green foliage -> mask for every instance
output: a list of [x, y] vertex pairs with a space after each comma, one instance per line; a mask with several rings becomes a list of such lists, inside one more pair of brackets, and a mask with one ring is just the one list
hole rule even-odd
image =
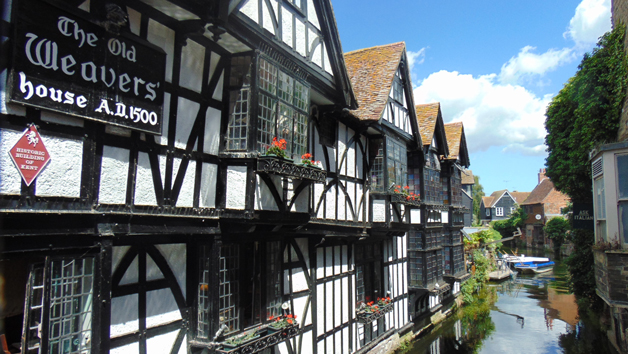
[[625, 26], [618, 25], [614, 30], [602, 36], [593, 52], [585, 55], [575, 76], [570, 79], [549, 105], [546, 114], [546, 127], [548, 131], [546, 142], [549, 154], [546, 161], [547, 169], [546, 174], [552, 181], [558, 190], [568, 195], [575, 201], [592, 201], [589, 153], [596, 145], [616, 137], [622, 108], [628, 86], [628, 66], [623, 45]]
[[525, 222], [528, 216], [523, 208], [519, 208], [511, 214], [510, 219], [496, 221], [492, 225], [493, 229], [500, 233], [503, 238], [512, 237], [514, 232], [517, 231], [517, 228], [524, 228]]
[[[474, 294], [480, 291], [485, 283], [489, 280], [489, 273], [491, 269], [491, 264], [488, 258], [484, 254], [484, 250], [476, 249], [473, 253], [473, 260], [475, 267], [475, 272], [467, 281], [462, 284], [461, 289], [464, 302], [468, 304], [476, 300]], [[476, 233], [472, 235], [478, 234]]]
[[476, 219], [476, 224], [480, 224], [481, 217], [480, 214], [480, 206], [482, 198], [485, 194], [484, 195], [483, 186], [479, 182], [480, 177], [476, 175], [474, 177], [475, 182], [472, 188], [473, 198], [473, 214], [475, 221]]
[[485, 339], [490, 337], [495, 330], [495, 325], [490, 315], [491, 310], [498, 298], [496, 287], [490, 287], [486, 286], [479, 288], [477, 295], [467, 302], [458, 315], [462, 326], [462, 331], [465, 335], [464, 345], [466, 350], [461, 349], [460, 352], [468, 353], [475, 352], [479, 352]]
[[[465, 238], [464, 241], [466, 248], [473, 248], [482, 247], [482, 245], [495, 241], [499, 240], [502, 238], [500, 234], [494, 230], [489, 228], [470, 234], [470, 240]], [[487, 248], [494, 249], [502, 244], [500, 243], [494, 243], [487, 246]]]
[[569, 220], [562, 217], [554, 217], [547, 222], [544, 228], [544, 232], [547, 237], [553, 241], [554, 250], [557, 254], [559, 252], [562, 245], [567, 239], [567, 233], [570, 229], [570, 225]]
[[[547, 169], [546, 174], [552, 181], [557, 189], [571, 197], [572, 201], [585, 202], [592, 202], [592, 186], [589, 153], [595, 146], [616, 138], [622, 109], [628, 84], [628, 65], [624, 48], [625, 26], [617, 25], [614, 29], [601, 37], [592, 53], [587, 53], [580, 64], [576, 75], [569, 80], [547, 108], [546, 120], [548, 155], [546, 162]], [[593, 232], [586, 230], [574, 230], [571, 235], [574, 251], [567, 261], [571, 275], [571, 285], [576, 295], [593, 296], [595, 288], [593, 258], [591, 247], [594, 241]]]

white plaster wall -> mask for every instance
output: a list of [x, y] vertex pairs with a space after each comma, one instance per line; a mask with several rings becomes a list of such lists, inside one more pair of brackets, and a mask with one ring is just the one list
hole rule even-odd
[[[279, 209], [268, 187], [264, 181], [258, 176], [256, 176], [256, 183], [255, 206], [255, 210], [271, 210], [278, 211]], [[275, 187], [281, 196], [282, 185], [280, 176], [272, 175], [270, 177]]]
[[127, 6], [128, 19], [131, 32], [138, 36], [140, 35], [141, 15], [139, 12]]
[[[272, 34], [275, 35], [275, 32], [273, 24], [271, 15], [271, 11], [275, 12], [274, 11], [274, 9], [270, 9], [267, 7], [265, 2], [262, 2], [262, 20], [263, 28], [267, 30]], [[277, 16], [274, 17], [277, 18]]]
[[[355, 155], [356, 157], [356, 152], [355, 143], [353, 143], [349, 148], [347, 155], [347, 175], [351, 177], [356, 177], [356, 170], [355, 166], [356, 162]], [[349, 139], [351, 139], [353, 135], [353, 131], [349, 129]]]
[[448, 211], [442, 211], [441, 214], [441, 220], [443, 224], [444, 224], [448, 223], [448, 219], [449, 213]]
[[[296, 199], [292, 209], [292, 211], [301, 212], [308, 212], [310, 188], [307, 188], [302, 191]], [[290, 199], [294, 196], [294, 190], [298, 185], [295, 180], [290, 180], [290, 189], [288, 194]]]
[[324, 305], [325, 301], [324, 296], [324, 284], [318, 284], [316, 294], [317, 314], [316, 312], [317, 320], [317, 332], [319, 335], [325, 332], [324, 327]]
[[119, 297], [115, 297], [111, 299], [111, 315], [110, 336], [115, 337], [131, 333], [139, 329], [139, 324], [138, 309], [139, 303], [137, 294], [128, 295]]
[[241, 14], [242, 13], [251, 19], [256, 23], [259, 23], [258, 8], [258, 1], [256, 0], [247, 0], [240, 10]]
[[186, 297], [186, 272], [187, 246], [184, 244], [164, 244], [162, 245], [156, 245], [157, 248], [164, 257], [170, 268], [173, 272], [184, 297]]
[[217, 165], [208, 163], [202, 163], [201, 182], [200, 191], [199, 206], [207, 208], [215, 208], [215, 198], [217, 175]]
[[202, 86], [203, 69], [205, 53], [205, 47], [191, 39], [186, 40], [187, 45], [182, 48], [179, 84], [181, 86], [200, 93]]
[[[175, 148], [186, 149], [190, 134], [200, 108], [200, 104], [196, 102], [185, 99], [186, 98], [179, 97], [178, 101], [177, 118], [175, 141]], [[197, 145], [195, 143], [192, 150], [196, 150]]]
[[246, 182], [247, 166], [229, 166], [227, 170], [226, 202], [226, 209], [234, 209], [241, 210], [245, 209], [245, 200]]
[[325, 218], [328, 219], [335, 219], [336, 217], [335, 213], [336, 209], [336, 194], [337, 186], [335, 185], [329, 189], [326, 194], [326, 213]]
[[[353, 182], [347, 181], [346, 183], [346, 187], [349, 198], [349, 200], [351, 203], [354, 213], [357, 213], [356, 196], [355, 198], [356, 190], [355, 192], [356, 186], [357, 185]], [[347, 205], [347, 219], [352, 220], [353, 220], [353, 215], [351, 215], [350, 210], [351, 210]]]
[[22, 135], [24, 133], [4, 129], [0, 129], [0, 194], [15, 195], [19, 195], [21, 188], [21, 177], [19, 172], [12, 160], [9, 154], [10, 149], [15, 145]]
[[329, 51], [327, 50], [325, 45], [323, 45], [323, 56], [324, 64], [323, 62], [324, 68], [324, 70], [329, 74], [333, 76], [333, 71], [330, 63], [329, 56]]
[[212, 95], [212, 98], [221, 102], [223, 93], [224, 77], [224, 69], [220, 74], [219, 80], [217, 82], [216, 87]]
[[302, 353], [304, 354], [308, 354], [313, 353], [313, 331], [311, 330], [302, 334]]
[[105, 145], [103, 149], [103, 153], [101, 169], [99, 195], [98, 202], [101, 204], [124, 204], [126, 200], [126, 191], [128, 175], [129, 155], [129, 150]]
[[383, 200], [374, 200], [372, 204], [372, 208], [373, 222], [385, 222], [386, 220], [386, 208], [385, 201]]
[[136, 256], [127, 268], [120, 281], [119, 284], [122, 285], [137, 283], [139, 280], [139, 275], [138, 270], [139, 268], [138, 263], [139, 261], [137, 256]]
[[219, 149], [220, 139], [221, 115], [221, 111], [211, 107], [206, 110], [206, 117], [204, 137], [204, 144], [203, 151], [209, 154], [218, 155]]
[[146, 278], [148, 281], [153, 280], [163, 279], [165, 278], [163, 274], [155, 262], [149, 254], [146, 258]]
[[166, 69], [165, 80], [168, 82], [172, 82], [172, 73], [174, 54], [174, 50], [175, 32], [171, 29], [151, 19], [149, 20], [147, 40], [152, 43], [163, 49], [166, 53]]
[[343, 161], [343, 156], [346, 151], [346, 143], [347, 139], [346, 134], [346, 125], [339, 123], [338, 126], [338, 138], [337, 142], [338, 158], [339, 159], [338, 164], [339, 164], [338, 169], [338, 173], [342, 175], [346, 175], [347, 167], [347, 162], [346, 157]]
[[320, 25], [318, 20], [318, 16], [314, 6], [313, 0], [307, 0], [307, 6], [308, 12], [307, 17], [308, 21], [318, 29], [320, 30]]
[[143, 152], [138, 152], [138, 160], [136, 176], [135, 205], [145, 205], [156, 206], [157, 202], [155, 194], [155, 190], [152, 176], [152, 172], [149, 159], [148, 154]]
[[146, 324], [147, 328], [150, 328], [169, 323], [181, 319], [181, 315], [174, 297], [170, 288], [155, 290], [146, 292], [146, 307], [147, 313]]
[[311, 305], [306, 308], [308, 296], [302, 296], [300, 297], [294, 298], [294, 309], [293, 314], [297, 315], [297, 320], [301, 327], [312, 324]]
[[[318, 210], [316, 210], [317, 214], [317, 218], [323, 218], [324, 216], [324, 200], [322, 203], [321, 200], [326, 196], [323, 194], [324, 190], [324, 185], [320, 183], [316, 183], [315, 185], [314, 183], [314, 208], [318, 208]], [[320, 205], [319, 207], [319, 203], [320, 201]]]
[[[306, 31], [306, 27], [305, 23], [298, 18], [297, 17], [295, 21], [296, 43], [296, 51], [301, 55], [305, 57], [307, 54], [306, 48], [307, 44]], [[311, 11], [309, 8], [307, 12]]]
[[164, 96], [163, 112], [162, 119], [162, 132], [160, 136], [156, 136], [155, 139], [156, 143], [165, 146], [169, 145], [168, 144], [168, 132], [170, 108], [171, 95], [165, 91]]
[[363, 190], [363, 185], [361, 184], [356, 184], [356, 203], [354, 206], [358, 219], [359, 222], [364, 221], [363, 211], [364, 203], [366, 203], [367, 202], [363, 199], [364, 195]]
[[[194, 187], [196, 172], [196, 161], [191, 160], [188, 164], [182, 184], [176, 203], [176, 207], [193, 207]], [[176, 167], [175, 169], [173, 165], [174, 177], [183, 171], [180, 170], [181, 159], [177, 158], [174, 158], [174, 164]]]
[[135, 342], [130, 344], [116, 348], [114, 348], [110, 350], [110, 354], [133, 354], [137, 353], [139, 354], [139, 342]]
[[323, 63], [322, 62], [322, 52], [323, 44], [319, 42], [319, 44], [314, 48], [312, 58], [312, 62], [322, 68]]
[[337, 171], [336, 156], [336, 148], [324, 147], [322, 148], [327, 149], [328, 157], [329, 155], [329, 160], [330, 172], [335, 172]]
[[281, 7], [282, 11], [282, 41], [292, 48], [293, 46], [293, 35], [292, 37], [293, 30], [292, 25], [293, 21], [293, 17], [292, 12], [285, 8], [286, 7]]
[[420, 224], [421, 219], [419, 218], [421, 217], [420, 213], [420, 209], [411, 209], [410, 211], [410, 215], [411, 223], [414, 224]]
[[[179, 330], [175, 330], [175, 331], [163, 334], [153, 337], [147, 339], [146, 344], [146, 349], [147, 353], [154, 354], [170, 354], [173, 345], [177, 337]], [[188, 343], [183, 342], [181, 347], [185, 347]]]
[[338, 188], [338, 193], [337, 197], [338, 199], [337, 203], [338, 207], [338, 220], [346, 220], [347, 218], [347, 213], [351, 213], [349, 209], [346, 205], [346, 200], [345, 202], [346, 197], [343, 190], [340, 188]]
[[49, 163], [36, 179], [36, 195], [41, 196], [48, 196], [71, 197], [80, 198], [81, 174], [82, 170], [83, 142], [78, 140], [59, 138], [43, 134], [41, 134], [42, 140], [51, 157]]

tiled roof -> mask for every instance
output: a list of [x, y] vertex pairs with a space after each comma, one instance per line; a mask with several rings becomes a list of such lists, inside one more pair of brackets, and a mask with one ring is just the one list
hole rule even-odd
[[490, 196], [485, 196], [481, 198], [484, 204], [485, 208], [489, 208], [493, 205], [492, 204], [494, 197]]
[[544, 200], [550, 193], [554, 188], [553, 184], [549, 178], [545, 178], [535, 187], [528, 197], [522, 204], [538, 204], [543, 203]]
[[448, 147], [449, 147], [449, 156], [446, 158], [455, 160], [459, 158], [461, 139], [462, 141], [463, 126], [463, 122], [455, 122], [453, 123], [449, 123], [444, 125]]
[[465, 185], [470, 184], [475, 184], [475, 180], [471, 170], [465, 169], [466, 170], [462, 170], [461, 174], [462, 178], [461, 184]]
[[486, 204], [486, 202], [485, 201], [485, 206], [488, 207], [493, 207], [494, 205], [507, 190], [505, 189], [503, 190], [501, 190], [493, 192], [490, 196], [491, 200], [490, 199], [490, 204]]
[[424, 145], [431, 145], [434, 133], [439, 112], [440, 112], [440, 103], [436, 103], [420, 104], [415, 106], [416, 113], [420, 132], [422, 140]]
[[344, 54], [347, 71], [359, 106], [358, 109], [351, 111], [352, 115], [363, 120], [379, 120], [386, 105], [392, 86], [393, 81], [405, 48], [405, 42], [399, 42], [392, 44], [379, 46], [370, 48], [362, 49]]
[[532, 192], [509, 192], [511, 196], [515, 199], [515, 202], [521, 205], [528, 197], [531, 193]]

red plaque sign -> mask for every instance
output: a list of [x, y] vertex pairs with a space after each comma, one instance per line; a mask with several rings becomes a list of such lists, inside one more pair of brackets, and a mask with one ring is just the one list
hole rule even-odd
[[50, 160], [50, 156], [44, 145], [43, 141], [34, 124], [25, 130], [22, 136], [15, 145], [9, 152], [10, 155], [19, 172], [27, 186], [31, 184], [44, 168]]

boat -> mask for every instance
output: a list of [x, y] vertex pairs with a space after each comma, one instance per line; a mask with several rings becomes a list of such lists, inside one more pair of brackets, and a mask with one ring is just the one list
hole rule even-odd
[[555, 263], [552, 261], [547, 262], [524, 262], [515, 264], [515, 269], [520, 270], [523, 274], [524, 272], [535, 273], [540, 273], [547, 272], [552, 270]]
[[509, 264], [511, 267], [516, 264], [519, 263], [531, 263], [529, 262], [537, 263], [541, 263], [550, 262], [549, 258], [545, 257], [527, 257], [523, 254], [516, 256], [518, 255], [508, 255], [506, 254], [502, 256], [502, 260]]

